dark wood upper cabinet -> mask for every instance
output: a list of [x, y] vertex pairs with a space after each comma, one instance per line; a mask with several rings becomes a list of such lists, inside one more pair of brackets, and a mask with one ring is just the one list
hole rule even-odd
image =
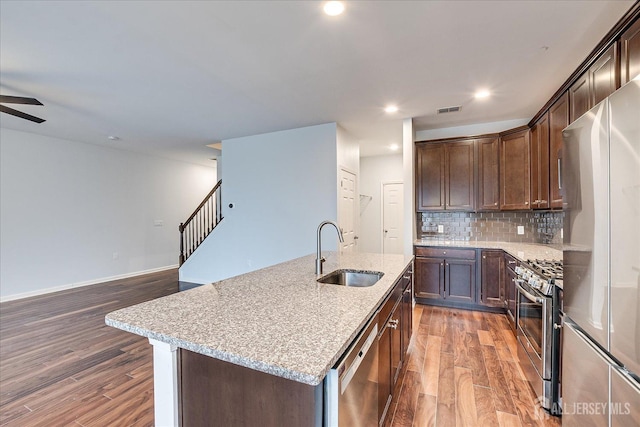
[[615, 91], [619, 86], [619, 76], [617, 64], [617, 58], [618, 52], [616, 43], [613, 43], [592, 66], [589, 70], [590, 86], [590, 91], [591, 99], [589, 108], [593, 107]]
[[499, 210], [500, 197], [499, 192], [500, 187], [499, 180], [499, 138], [484, 138], [477, 140], [478, 174], [478, 196], [477, 205], [479, 210]]
[[416, 175], [417, 211], [463, 210], [475, 210], [474, 145], [473, 140], [426, 143], [416, 144]]
[[562, 97], [557, 100], [550, 108], [548, 113], [549, 121], [549, 162], [550, 168], [549, 172], [550, 206], [552, 208], [562, 208], [562, 199], [559, 175], [562, 145], [562, 131], [569, 123], [569, 97], [566, 92]]
[[626, 83], [631, 80], [636, 76], [640, 74], [640, 20], [636, 20], [628, 30], [621, 36], [620, 43], [620, 73], [621, 85]]
[[474, 140], [445, 143], [445, 172], [446, 174], [445, 187], [446, 194], [445, 199], [445, 208], [453, 210], [474, 210], [475, 206], [474, 163]]
[[531, 155], [531, 207], [535, 209], [545, 209], [549, 208], [549, 126], [548, 114], [544, 114], [536, 123], [531, 130]]
[[619, 76], [617, 62], [617, 44], [614, 43], [599, 57], [583, 75], [579, 77], [575, 83], [569, 88], [570, 118], [570, 122], [574, 121], [591, 108], [615, 91], [619, 86]]
[[445, 210], [445, 154], [444, 145], [440, 143], [424, 143], [416, 145], [416, 175], [417, 211], [441, 210]]
[[501, 199], [500, 206], [501, 210], [517, 210], [530, 209], [530, 133], [528, 129], [500, 137], [500, 180], [501, 188], [500, 195]]
[[568, 89], [570, 105], [570, 122], [574, 121], [579, 117], [590, 109], [590, 99], [589, 78], [588, 73], [585, 73]]

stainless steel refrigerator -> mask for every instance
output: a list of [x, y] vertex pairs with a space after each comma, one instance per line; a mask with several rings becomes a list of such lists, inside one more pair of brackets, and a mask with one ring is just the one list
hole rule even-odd
[[561, 167], [564, 219], [564, 246], [563, 251], [564, 273], [564, 301], [562, 387], [563, 426], [634, 426], [640, 426], [640, 75], [564, 129]]

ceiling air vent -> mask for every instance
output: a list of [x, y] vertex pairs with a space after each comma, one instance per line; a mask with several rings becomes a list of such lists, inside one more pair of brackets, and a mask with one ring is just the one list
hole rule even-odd
[[449, 107], [441, 108], [437, 109], [437, 114], [440, 114], [457, 112], [461, 111], [461, 106], [451, 106], [453, 107]]

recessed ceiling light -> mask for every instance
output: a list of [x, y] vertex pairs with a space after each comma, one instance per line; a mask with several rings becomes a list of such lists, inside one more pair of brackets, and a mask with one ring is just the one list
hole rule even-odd
[[324, 6], [324, 13], [330, 16], [336, 16], [342, 14], [345, 8], [343, 3], [339, 1], [328, 1]]
[[476, 99], [482, 99], [486, 98], [490, 96], [490, 92], [487, 90], [479, 90], [474, 95]]
[[399, 149], [399, 145], [394, 143], [389, 146], [389, 149], [393, 151], [397, 151]]
[[384, 111], [387, 113], [394, 113], [398, 111], [398, 107], [395, 105], [389, 105], [385, 107]]
[[120, 137], [112, 135], [111, 135], [107, 137], [110, 141], [116, 141], [120, 140]]

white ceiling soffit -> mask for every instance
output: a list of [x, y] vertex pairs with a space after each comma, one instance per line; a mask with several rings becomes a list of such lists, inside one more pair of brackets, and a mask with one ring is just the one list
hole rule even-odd
[[[220, 140], [335, 121], [361, 141], [361, 155], [385, 154], [390, 143], [401, 143], [402, 118], [414, 117], [417, 130], [532, 117], [615, 23], [633, 5], [633, 1], [362, 1], [346, 2], [346, 13], [334, 18], [322, 14], [322, 1], [127, 1], [0, 1], [0, 94], [36, 97], [45, 107], [21, 106], [21, 110], [48, 120], [39, 125], [2, 114], [0, 118], [3, 127], [207, 164], [212, 154], [206, 145]], [[461, 104], [461, 113], [436, 116], [437, 107]], [[488, 88], [494, 96], [480, 102], [472, 98], [477, 88]], [[382, 111], [388, 103], [396, 103], [400, 111], [390, 116]], [[107, 135], [118, 135], [119, 141], [108, 141]]]

